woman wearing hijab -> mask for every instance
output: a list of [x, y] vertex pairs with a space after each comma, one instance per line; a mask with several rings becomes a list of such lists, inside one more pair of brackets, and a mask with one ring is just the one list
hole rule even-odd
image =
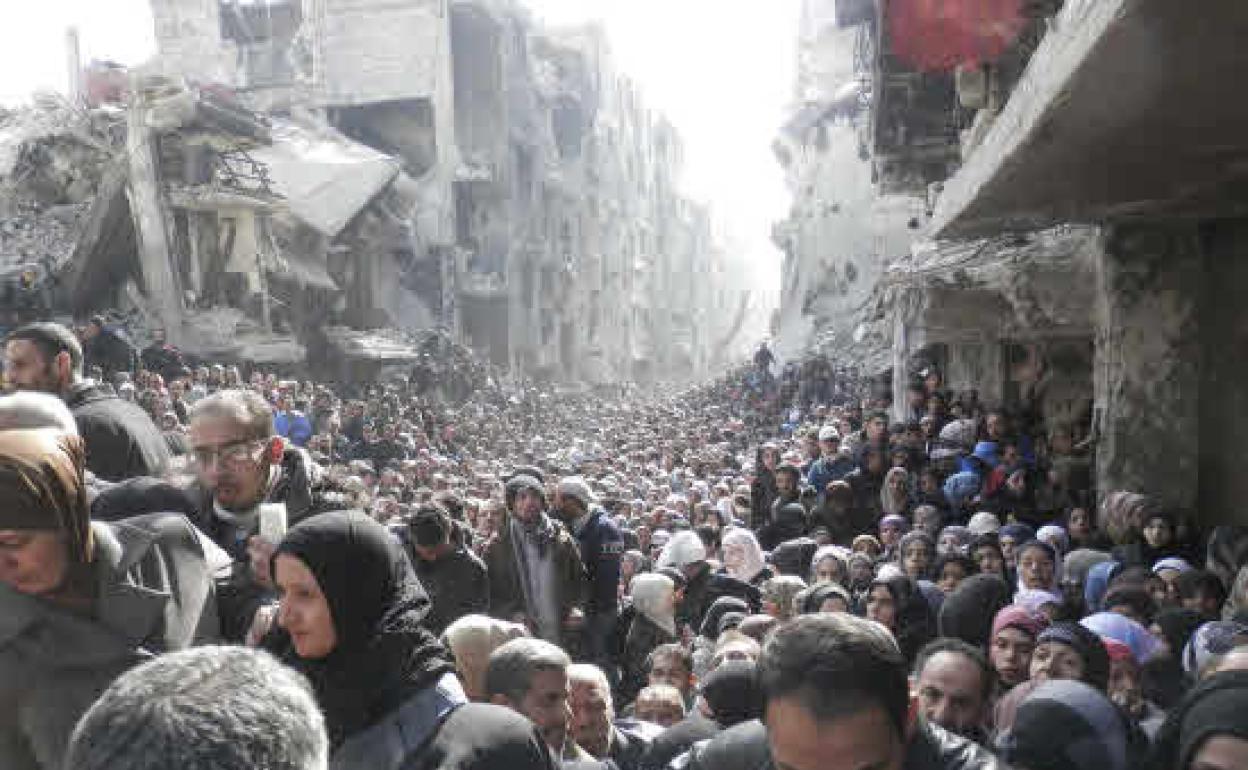
[[1037, 681], [1068, 679], [1083, 681], [1103, 693], [1107, 690], [1110, 665], [1108, 653], [1104, 644], [1096, 633], [1077, 623], [1063, 621], [1052, 624], [1038, 634], [1030, 665], [1030, 679]]
[[936, 550], [935, 543], [927, 533], [915, 530], [908, 533], [900, 539], [897, 550], [898, 560], [904, 573], [913, 580], [924, 580], [928, 578], [932, 565], [936, 557]]
[[853, 601], [848, 591], [838, 583], [819, 583], [799, 593], [796, 600], [800, 614], [809, 614], [825, 612], [840, 612], [847, 613], [852, 611]]
[[551, 759], [541, 737], [527, 721], [497, 706], [467, 705], [467, 698], [456, 676], [451, 656], [422, 624], [430, 605], [401, 547], [385, 527], [360, 512], [336, 512], [315, 516], [292, 528], [278, 546], [272, 560], [274, 578], [282, 597], [277, 617], [279, 629], [265, 641], [283, 661], [309, 678], [325, 718], [330, 741], [332, 770], [381, 770], [443, 767], [551, 767]]
[[832, 582], [846, 587], [849, 581], [848, 564], [849, 551], [840, 546], [830, 545], [819, 548], [815, 553], [811, 562], [810, 583]]
[[657, 573], [645, 573], [635, 577], [632, 586], [632, 605], [636, 612], [626, 638], [622, 660], [621, 700], [629, 703], [645, 685], [647, 680], [647, 661], [651, 652], [658, 646], [678, 641], [675, 617], [675, 585], [669, 576]]
[[1059, 577], [1061, 573], [1061, 563], [1059, 554], [1051, 545], [1037, 540], [1032, 540], [1019, 547], [1017, 553], [1018, 591], [1031, 590], [1042, 590], [1061, 596], [1061, 591]]
[[84, 473], [85, 457], [80, 438], [52, 429], [0, 430], [0, 627], [0, 766], [6, 770], [58, 770], [77, 719], [118, 675], [156, 654], [219, 641], [218, 607], [212, 579], [217, 567], [229, 565], [229, 559], [179, 515], [157, 514], [108, 523], [90, 522]]
[[747, 529], [737, 527], [729, 530], [722, 536], [722, 545], [724, 570], [729, 576], [758, 587], [774, 574], [766, 565], [762, 549], [755, 535]]
[[1061, 770], [1130, 770], [1132, 766], [1127, 725], [1116, 708], [1103, 693], [1081, 682], [1065, 680], [1044, 682], [1027, 693], [1018, 706], [1009, 729], [997, 737], [998, 756], [1012, 767]]
[[993, 624], [998, 612], [1009, 604], [1012, 590], [1006, 582], [997, 576], [980, 574], [967, 578], [951, 593], [947, 596], [938, 615], [939, 636], [959, 639], [981, 650], [986, 650], [991, 642]]
[[454, 658], [456, 669], [467, 696], [472, 702], [484, 702], [489, 699], [485, 689], [485, 675], [490, 654], [496, 649], [512, 639], [528, 636], [528, 632], [523, 625], [476, 614], [462, 617], [451, 623], [442, 634], [442, 642], [451, 652]]
[[934, 616], [929, 604], [914, 581], [902, 575], [895, 575], [887, 578], [878, 578], [872, 582], [866, 598], [865, 617], [880, 623], [890, 630], [907, 661], [912, 664], [918, 652], [935, 634]]
[[904, 468], [894, 467], [886, 473], [880, 495], [882, 513], [886, 515], [894, 515], [903, 516], [907, 514], [911, 506], [910, 475]]
[[1163, 652], [1163, 643], [1149, 632], [1147, 628], [1136, 621], [1121, 614], [1110, 612], [1100, 612], [1084, 618], [1079, 623], [1101, 637], [1115, 640], [1129, 648], [1137, 664], [1142, 665]]
[[1160, 770], [1236, 770], [1248, 766], [1248, 676], [1248, 672], [1228, 671], [1211, 676], [1191, 690], [1168, 716], [1158, 735], [1154, 748], [1154, 766]]

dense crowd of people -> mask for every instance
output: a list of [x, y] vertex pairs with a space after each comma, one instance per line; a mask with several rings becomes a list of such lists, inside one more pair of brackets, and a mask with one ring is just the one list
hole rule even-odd
[[161, 339], [138, 355], [108, 353], [95, 329], [35, 322], [7, 334], [0, 414], [0, 767], [10, 770], [77, 768], [484, 768], [613, 767], [618, 770], [884, 768], [1071, 770], [1232, 770], [1248, 763], [1248, 528], [1204, 528], [1129, 491], [1091, 490], [1092, 445], [1027, 408], [1000, 410], [946, 390], [934, 368], [916, 377], [901, 408], [864, 393], [853, 373], [818, 355], [780, 368], [769, 349], [713, 383], [680, 392], [578, 391], [500, 380], [440, 392], [426, 374], [358, 387], [292, 380], [226, 365], [195, 366]]

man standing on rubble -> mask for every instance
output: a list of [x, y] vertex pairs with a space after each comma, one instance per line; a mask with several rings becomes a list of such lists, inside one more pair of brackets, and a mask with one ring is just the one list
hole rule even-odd
[[83, 378], [83, 350], [74, 334], [60, 324], [41, 322], [22, 326], [8, 335], [5, 346], [5, 378], [11, 388], [46, 392], [60, 396], [72, 411], [85, 444], [88, 468], [99, 478], [109, 481], [117, 481], [137, 476], [161, 476], [170, 463], [170, 454], [162, 433], [141, 408], [120, 398], [105, 386]]

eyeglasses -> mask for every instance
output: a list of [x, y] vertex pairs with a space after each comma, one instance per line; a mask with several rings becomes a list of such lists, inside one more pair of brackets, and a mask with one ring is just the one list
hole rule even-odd
[[263, 441], [254, 439], [236, 441], [216, 447], [197, 447], [192, 450], [194, 461], [199, 468], [208, 467], [215, 463], [225, 466], [238, 467], [253, 459], [252, 454], [254, 447]]

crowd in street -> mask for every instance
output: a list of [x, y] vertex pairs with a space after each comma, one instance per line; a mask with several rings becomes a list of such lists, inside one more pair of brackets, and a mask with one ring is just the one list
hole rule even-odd
[[441, 392], [424, 374], [354, 387], [189, 361], [161, 338], [141, 352], [118, 348], [100, 322], [78, 330], [37, 322], [8, 333], [0, 411], [0, 769], [9, 770], [529, 768], [871, 770], [1243, 770], [1248, 759], [1248, 527], [1206, 527], [1130, 490], [1093, 490], [1094, 443], [1023, 404], [1007, 409], [947, 389], [935, 368], [916, 375], [901, 406], [873, 394], [848, 370], [820, 354], [781, 367], [769, 349], [711, 383], [688, 389], [567, 389], [498, 379]]

